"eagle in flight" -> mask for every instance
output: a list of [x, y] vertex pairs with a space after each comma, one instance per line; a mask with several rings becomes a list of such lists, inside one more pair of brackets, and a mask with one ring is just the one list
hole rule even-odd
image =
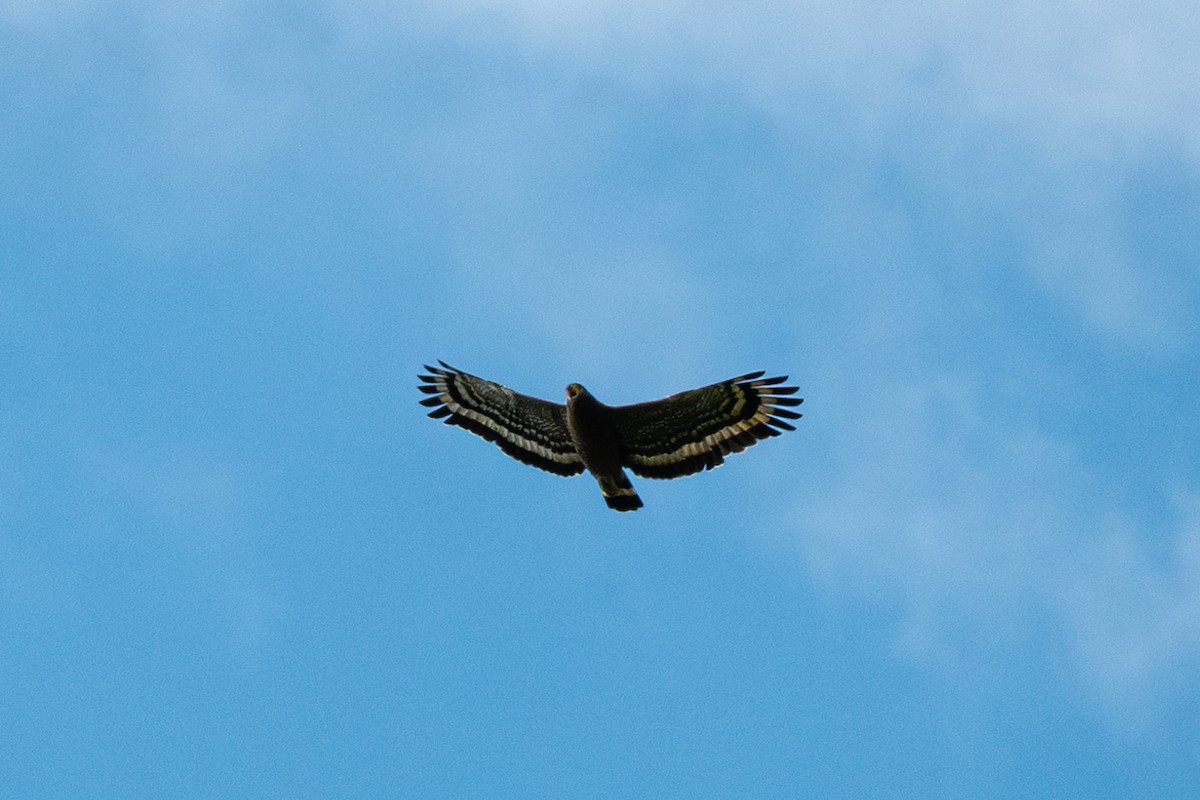
[[644, 505], [623, 468], [642, 477], [660, 479], [684, 476], [720, 465], [726, 456], [795, 427], [785, 420], [802, 417], [789, 407], [801, 405], [796, 386], [784, 386], [787, 376], [762, 378], [762, 370], [646, 403], [621, 406], [605, 406], [577, 382], [566, 386], [566, 405], [527, 396], [439, 361], [440, 367], [425, 365], [428, 374], [419, 375], [421, 392], [430, 395], [420, 403], [433, 409], [429, 416], [466, 429], [498, 445], [507, 454], [524, 463], [567, 477], [588, 470], [597, 480], [608, 508], [629, 512]]

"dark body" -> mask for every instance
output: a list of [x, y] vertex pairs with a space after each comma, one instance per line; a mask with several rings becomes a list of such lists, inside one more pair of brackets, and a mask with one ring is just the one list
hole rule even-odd
[[572, 440], [583, 464], [597, 480], [609, 508], [623, 511], [636, 510], [644, 505], [623, 469], [623, 455], [620, 437], [613, 420], [611, 409], [598, 401], [580, 384], [574, 383], [567, 386], [567, 422]]

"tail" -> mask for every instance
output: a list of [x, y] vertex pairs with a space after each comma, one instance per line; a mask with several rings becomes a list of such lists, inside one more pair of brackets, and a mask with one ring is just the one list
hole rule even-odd
[[614, 475], [598, 478], [601, 490], [607, 505], [610, 509], [621, 511], [632, 511], [642, 507], [643, 503], [623, 470]]

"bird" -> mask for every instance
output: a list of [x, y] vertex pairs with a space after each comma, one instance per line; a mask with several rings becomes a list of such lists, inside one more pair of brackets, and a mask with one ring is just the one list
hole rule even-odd
[[465, 429], [497, 445], [505, 453], [523, 463], [566, 477], [589, 471], [597, 481], [608, 509], [631, 512], [644, 505], [624, 469], [644, 478], [669, 479], [715, 468], [730, 454], [795, 428], [789, 421], [803, 416], [792, 408], [804, 400], [793, 396], [799, 387], [783, 385], [788, 376], [765, 378], [762, 370], [656, 400], [632, 405], [610, 406], [600, 402], [579, 382], [566, 386], [566, 403], [561, 404], [521, 394], [503, 385], [467, 373], [439, 360], [439, 366], [423, 365], [427, 373], [418, 375], [423, 406], [432, 408], [428, 416]]

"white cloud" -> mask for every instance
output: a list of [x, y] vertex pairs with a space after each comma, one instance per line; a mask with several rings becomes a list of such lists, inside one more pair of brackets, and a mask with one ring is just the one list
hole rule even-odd
[[[1077, 315], [1093, 330], [1106, 339], [1149, 353], [1162, 354], [1180, 351], [1190, 337], [1194, 314], [1189, 297], [1198, 288], [1192, 276], [1177, 274], [1158, 265], [1140, 262], [1132, 256], [1117, 230], [1120, 216], [1112, 209], [1060, 209], [1054, 224], [1029, 231], [1029, 268], [1035, 281], [1050, 293], [1071, 303]], [[1083, 205], [1088, 205], [1087, 194], [1079, 194]]]
[[[1200, 16], [1186, 0], [1123, 4], [1017, 2], [1002, 4], [955, 0], [917, 7], [905, 3], [843, 2], [794, 3], [772, 0], [743, 4], [585, 0], [567, 5], [534, 0], [457, 0], [411, 3], [351, 0], [312, 11], [316, 25], [331, 24], [340, 38], [327, 46], [393, 49], [418, 40], [456, 39], [525, 59], [557, 59], [569, 72], [598, 74], [649, 94], [689, 86], [734, 92], [798, 135], [847, 142], [843, 155], [866, 166], [882, 156], [917, 160], [928, 189], [977, 205], [997, 228], [1013, 227], [1027, 278], [1067, 305], [1081, 324], [1109, 342], [1156, 354], [1177, 352], [1191, 337], [1198, 280], [1137, 258], [1124, 239], [1122, 171], [1149, 151], [1177, 153], [1182, 168], [1200, 169]], [[288, 58], [304, 58], [303, 42], [285, 53], [255, 38], [261, 21], [227, 1], [197, 5], [135, 2], [119, 8], [140, 15], [155, 59], [151, 74], [160, 106], [147, 145], [195, 170], [244, 166], [279, 145], [306, 101], [306, 88], [288, 67]], [[18, 30], [44, 32], [110, 13], [117, 7], [85, 0], [43, 3], [11, 0], [0, 6], [0, 18]], [[1009, 157], [965, 183], [960, 170], [979, 148], [981, 132], [993, 131], [1015, 142]], [[463, 144], [483, 126], [508, 124], [514, 115], [484, 108], [482, 119], [460, 118]], [[528, 158], [515, 164], [514, 182], [536, 182], [541, 175]], [[233, 69], [228, 53], [258, 53]], [[125, 171], [127, 146], [107, 169]], [[571, 147], [566, 137], [550, 143], [559, 150]]]
[[[848, 409], [837, 436], [834, 490], [804, 500], [795, 540], [811, 573], [835, 596], [864, 599], [901, 611], [894, 645], [907, 657], [949, 674], [984, 674], [1027, 652], [1051, 652], [1053, 663], [1069, 664], [1075, 691], [1121, 732], [1142, 732], [1200, 675], [1200, 499], [1187, 495], [1178, 503], [1179, 518], [1153, 531], [1111, 501], [1099, 478], [1071, 445], [985, 414], [970, 382], [938, 381], [877, 387], [871, 399]], [[1153, 559], [1149, 548], [1165, 541], [1161, 558]]]
[[[565, 6], [531, 0], [460, 0], [426, 7], [427, 18], [466, 38], [560, 59], [572, 69], [604, 74], [650, 93], [688, 84], [736, 91], [787, 127], [810, 134], [814, 125], [837, 125], [825, 135], [851, 142], [850, 157], [867, 165], [879, 157], [929, 160], [920, 179], [942, 194], [964, 194], [996, 228], [1014, 228], [1027, 278], [1067, 305], [1081, 324], [1109, 342], [1153, 353], [1177, 352], [1192, 334], [1188, 298], [1200, 293], [1196, 279], [1134, 257], [1126, 243], [1121, 202], [1124, 172], [1148, 153], [1167, 152], [1182, 159], [1180, 166], [1200, 171], [1200, 19], [1191, 3], [1166, 0], [1145, 4], [944, 2], [915, 9], [911, 4], [760, 2], [748, 5], [665, 3], [644, 4], [599, 0]], [[984, 167], [968, 162], [991, 144], [988, 132], [1014, 143], [1004, 162]], [[960, 167], [973, 170], [980, 183], [963, 183]]]
[[[917, 8], [908, 3], [842, 2], [793, 3], [773, 0], [744, 4], [586, 0], [566, 5], [535, 0], [454, 0], [419, 3], [354, 0], [327, 4], [324, 10], [348, 42], [443, 34], [560, 57], [582, 69], [593, 70], [651, 88], [693, 83], [732, 86], [781, 116], [794, 120], [807, 114], [803, 101], [814, 96], [836, 99], [865, 125], [888, 127], [897, 115], [925, 106], [932, 83], [956, 87], [967, 115], [1025, 129], [1031, 138], [1071, 159], [1082, 147], [1092, 154], [1175, 141], [1196, 160], [1200, 154], [1200, 56], [1193, 44], [1200, 36], [1200, 15], [1187, 0], [1154, 0], [1142, 4], [1048, 3], [1029, 1], [996, 5], [974, 0], [949, 0]], [[142, 14], [152, 37], [185, 52], [202, 50], [235, 25], [248, 25], [234, 2], [192, 4], [135, 2], [121, 6], [88, 0], [8, 0], [0, 5], [0, 19], [19, 29], [62, 27], [121, 8]], [[219, 47], [205, 57], [219, 58]]]
[[1191, 343], [1195, 321], [1194, 301], [1200, 292], [1198, 276], [1171, 263], [1158, 263], [1139, 257], [1129, 239], [1130, 225], [1122, 208], [1129, 184], [1133, 182], [1127, 171], [1134, 165], [1087, 163], [1025, 164], [1016, 181], [1010, 175], [1004, 195], [988, 208], [999, 221], [1007, 218], [1024, 250], [1023, 266], [1034, 283], [1052, 297], [1065, 301], [1079, 320], [1104, 341], [1162, 357], [1175, 356]]
[[[1200, 495], [1184, 494], [1177, 499], [1176, 517], [1160, 530], [1147, 533], [1131, 521], [1115, 517], [1076, 553], [1071, 572], [1058, 586], [1058, 604], [1086, 682], [1106, 701], [1106, 711], [1127, 726], [1147, 730], [1181, 692], [1193, 687], [1200, 670]], [[1166, 540], [1162, 558], [1152, 558], [1139, 540], [1148, 536]]]
[[[535, 0], [462, 0], [428, 6], [426, 13], [470, 35], [518, 37], [525, 46], [562, 55], [587, 66], [654, 83], [699, 80], [738, 84], [787, 116], [798, 112], [787, 105], [800, 94], [833, 89], [873, 117], [920, 100], [920, 81], [941, 78], [962, 85], [976, 113], [1054, 132], [1074, 128], [1081, 135], [1112, 133], [1140, 138], [1166, 132], [1200, 147], [1200, 57], [1194, 47], [1200, 24], [1194, 5], [1180, 0], [1161, 0], [1144, 4], [1044, 3], [1030, 1], [997, 5], [969, 0], [951, 0], [918, 8], [906, 3], [828, 2], [797, 4], [772, 0], [738, 5], [678, 2], [632, 3], [621, 0], [592, 0], [567, 6]], [[483, 33], [470, 33], [481, 21], [492, 22]]]

